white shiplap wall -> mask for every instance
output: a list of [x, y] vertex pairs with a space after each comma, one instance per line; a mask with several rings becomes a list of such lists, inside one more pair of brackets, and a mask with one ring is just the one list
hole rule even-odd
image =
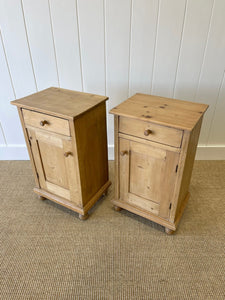
[[[197, 158], [214, 159], [225, 159], [225, 81], [224, 77], [225, 65], [225, 0], [219, 0], [63, 0], [0, 0], [0, 159], [28, 159], [24, 140], [15, 107], [9, 105], [10, 101], [27, 95], [51, 86], [58, 86], [70, 89], [110, 96], [107, 106], [108, 110], [136, 92], [150, 93], [158, 95], [205, 103], [211, 105], [204, 118]], [[108, 114], [108, 138], [110, 158], [113, 158], [113, 117]]]

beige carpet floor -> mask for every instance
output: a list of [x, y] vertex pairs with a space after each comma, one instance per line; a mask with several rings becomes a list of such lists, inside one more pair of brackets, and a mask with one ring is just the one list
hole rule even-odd
[[[99, 200], [91, 212], [90, 218], [86, 221], [80, 221], [77, 214], [48, 200], [43, 202], [32, 192], [34, 182], [29, 162], [23, 161], [0, 162], [0, 204], [1, 248], [0, 299], [180, 299], [225, 299], [225, 284], [224, 277], [225, 267], [224, 246], [225, 220], [224, 216], [225, 198], [225, 161], [196, 161], [190, 189], [191, 197], [179, 227], [175, 235], [169, 236], [164, 233], [163, 227], [126, 211], [114, 212], [110, 200], [113, 196], [113, 185], [110, 189], [108, 196]], [[113, 163], [110, 161], [110, 177], [113, 178]]]

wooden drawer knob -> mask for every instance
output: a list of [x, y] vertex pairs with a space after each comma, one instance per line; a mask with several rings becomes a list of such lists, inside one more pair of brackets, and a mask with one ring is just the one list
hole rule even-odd
[[124, 150], [125, 151], [121, 151], [120, 154], [122, 156], [124, 156], [128, 154], [128, 151]]
[[149, 129], [147, 129], [144, 131], [144, 135], [147, 136], [151, 134], [153, 132]]
[[70, 156], [71, 155], [72, 156], [73, 155], [72, 152], [68, 151], [69, 152], [65, 152], [64, 155], [66, 157]]
[[40, 121], [40, 125], [43, 126], [50, 123], [47, 122], [49, 121], [44, 120], [42, 121]]

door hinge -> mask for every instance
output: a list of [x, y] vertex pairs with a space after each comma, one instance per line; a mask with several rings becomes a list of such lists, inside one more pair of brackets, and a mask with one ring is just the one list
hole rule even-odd
[[30, 139], [28, 139], [30, 147], [31, 147], [31, 143]]
[[172, 205], [172, 203], [170, 203], [169, 207], [169, 211], [171, 209]]
[[178, 165], [176, 165], [175, 173], [176, 172], [177, 174], [178, 169]]
[[39, 175], [38, 172], [36, 172], [37, 176], [38, 180], [39, 179]]

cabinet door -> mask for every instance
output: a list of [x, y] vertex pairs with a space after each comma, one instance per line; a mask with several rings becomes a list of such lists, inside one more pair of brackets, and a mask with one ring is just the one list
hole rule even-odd
[[31, 143], [31, 147], [34, 159], [38, 174], [40, 184], [41, 188], [54, 194], [76, 203], [79, 204], [78, 189], [78, 177], [75, 171], [75, 166], [74, 157], [72, 151], [72, 142], [70, 137], [68, 137], [39, 130], [37, 129], [28, 129], [28, 133]]
[[120, 181], [120, 200], [144, 210], [152, 213], [166, 219], [169, 217], [170, 205], [172, 199], [177, 173], [176, 174], [179, 155], [178, 153], [166, 150], [157, 146], [155, 147], [120, 138], [119, 143]]

